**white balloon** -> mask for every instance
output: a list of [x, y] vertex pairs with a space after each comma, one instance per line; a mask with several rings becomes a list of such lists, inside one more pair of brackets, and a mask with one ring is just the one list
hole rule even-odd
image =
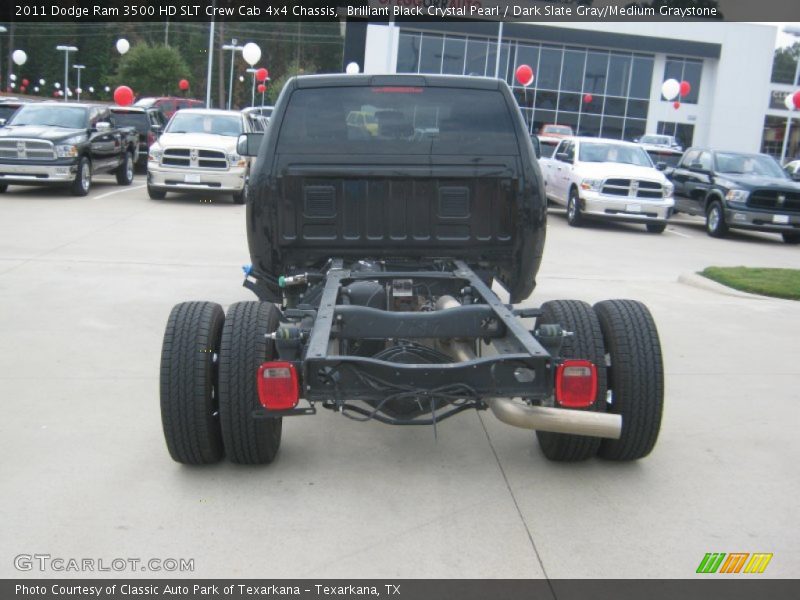
[[240, 75], [238, 79], [239, 79], [239, 82], [244, 82], [244, 76]]
[[73, 94], [72, 90], [67, 90], [67, 95], [71, 97]]
[[60, 89], [61, 88], [61, 84], [59, 82], [57, 82], [53, 84], [56, 89]]
[[350, 62], [346, 67], [346, 73], [349, 74], [357, 74], [360, 72], [360, 68], [358, 63], [354, 62]]
[[39, 86], [35, 86], [34, 89], [34, 90], [37, 94], [40, 90]]
[[785, 96], [784, 105], [786, 106], [787, 110], [794, 110], [793, 95], [795, 93], [788, 93], [786, 97]]
[[260, 59], [262, 53], [260, 48], [256, 43], [251, 42], [246, 44], [245, 44], [242, 51], [242, 55], [244, 59], [251, 67], [255, 65]]
[[77, 94], [83, 93], [83, 89], [80, 87], [76, 88], [76, 90]]
[[109, 92], [110, 90], [110, 86], [105, 86], [104, 90], [106, 91], [104, 92]]
[[680, 91], [680, 84], [677, 80], [673, 79], [667, 79], [662, 85], [661, 91], [664, 97], [668, 100], [672, 100], [677, 97]]
[[94, 93], [94, 87], [92, 86], [91, 85], [88, 89], [88, 90], [90, 93]]
[[16, 88], [16, 84], [12, 82], [9, 87], [13, 88], [12, 89]]
[[116, 43], [116, 48], [119, 53], [123, 55], [130, 49], [130, 45], [128, 41], [124, 38], [120, 38]]
[[46, 81], [44, 79], [40, 79], [39, 82], [40, 85], [43, 86], [45, 85]]
[[16, 81], [17, 77], [16, 74], [11, 73], [9, 76], [10, 81]]
[[27, 55], [25, 51], [21, 50], [15, 50], [12, 55], [12, 59], [15, 64], [20, 66], [25, 64], [27, 60]]

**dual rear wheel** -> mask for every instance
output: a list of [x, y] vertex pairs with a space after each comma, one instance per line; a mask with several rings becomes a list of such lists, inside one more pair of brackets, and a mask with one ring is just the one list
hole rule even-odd
[[257, 392], [256, 374], [260, 364], [274, 357], [273, 342], [265, 336], [276, 329], [278, 324], [278, 311], [274, 305], [261, 302], [242, 302], [231, 305], [226, 316], [218, 304], [207, 302], [185, 302], [174, 307], [168, 321], [162, 348], [160, 382], [160, 398], [163, 429], [170, 456], [179, 463], [194, 465], [216, 463], [225, 455], [236, 464], [266, 464], [274, 460], [281, 442], [282, 419], [255, 419], [252, 414], [260, 405]]
[[595, 455], [608, 460], [627, 461], [643, 458], [651, 452], [657, 440], [660, 428], [664, 393], [663, 363], [658, 333], [653, 318], [646, 306], [640, 302], [631, 300], [606, 300], [591, 306], [584, 302], [572, 300], [558, 300], [542, 304], [543, 313], [536, 324], [557, 324], [573, 334], [565, 339], [561, 351], [561, 358], [580, 358], [590, 360], [598, 367], [598, 389], [594, 404], [584, 410], [615, 413], [622, 416], [622, 432], [619, 440], [537, 431], [536, 434], [543, 454], [552, 461], [572, 462], [585, 460]]

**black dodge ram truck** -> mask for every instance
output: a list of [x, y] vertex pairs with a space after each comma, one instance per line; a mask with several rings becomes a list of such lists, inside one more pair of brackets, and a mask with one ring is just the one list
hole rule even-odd
[[[526, 124], [508, 86], [503, 81], [473, 77], [398, 75], [325, 75], [293, 78], [285, 85], [265, 133], [246, 133], [238, 139], [237, 155], [257, 156], [251, 175], [246, 224], [252, 267], [246, 269], [245, 286], [256, 294], [257, 301], [232, 303], [226, 314], [218, 303], [194, 301], [175, 305], [166, 324], [160, 371], [161, 411], [167, 447], [174, 460], [188, 464], [214, 463], [225, 455], [235, 463], [258, 464], [272, 462], [282, 441], [282, 418], [313, 415], [319, 407], [358, 421], [372, 420], [391, 425], [433, 427], [467, 410], [489, 410], [505, 424], [536, 431], [543, 455], [555, 461], [578, 461], [597, 456], [611, 460], [635, 460], [650, 454], [659, 433], [663, 395], [663, 369], [656, 325], [644, 304], [631, 300], [607, 300], [592, 306], [579, 300], [553, 300], [540, 306], [520, 305], [533, 291], [545, 241], [546, 209], [543, 181]], [[493, 282], [507, 291], [504, 300], [491, 288]], [[355, 120], [350, 115], [366, 113], [371, 119]]]
[[21, 106], [0, 131], [0, 193], [5, 192], [9, 184], [26, 185], [68, 185], [73, 195], [84, 196], [90, 192], [93, 173], [114, 172], [119, 185], [128, 185], [133, 181], [134, 158], [138, 149], [138, 136], [133, 128], [115, 128], [114, 118], [106, 106], [88, 104], [45, 102]]
[[668, 176], [674, 184], [675, 210], [693, 215], [705, 216], [707, 233], [713, 237], [724, 237], [730, 228], [737, 228], [781, 234], [785, 243], [800, 244], [800, 183], [793, 182], [775, 160], [767, 155], [720, 151], [703, 148], [689, 148], [678, 165]]

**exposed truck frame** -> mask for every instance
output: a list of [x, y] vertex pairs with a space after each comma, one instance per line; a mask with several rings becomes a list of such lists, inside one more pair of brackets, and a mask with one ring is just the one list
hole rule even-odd
[[[264, 140], [244, 135], [239, 144], [240, 155], [257, 156], [246, 220], [251, 258], [244, 283], [259, 301], [234, 303], [226, 312], [213, 302], [185, 302], [173, 308], [165, 333], [161, 365], [161, 409], [166, 442], [173, 460], [188, 464], [214, 463], [224, 456], [239, 464], [265, 464], [275, 459], [281, 442], [283, 418], [314, 415], [320, 406], [359, 421], [373, 420], [392, 425], [433, 425], [470, 410], [489, 410], [504, 423], [535, 431], [543, 453], [551, 461], [579, 461], [595, 456], [613, 460], [636, 460], [651, 453], [660, 429], [664, 387], [660, 343], [654, 320], [645, 305], [633, 300], [605, 300], [592, 306], [579, 300], [554, 300], [535, 308], [523, 303], [533, 289], [544, 242], [546, 213], [543, 184], [527, 129], [507, 85], [492, 79], [406, 76], [325, 76], [294, 79], [284, 88]], [[285, 120], [294, 92], [298, 93], [292, 119], [323, 118], [319, 113], [299, 108], [310, 98], [318, 110], [343, 106], [362, 93], [385, 114], [386, 133], [413, 150], [388, 156], [373, 156], [363, 151], [374, 139], [353, 142], [354, 153], [334, 152], [315, 146], [307, 154]], [[485, 122], [463, 114], [456, 133], [474, 126], [476, 139], [511, 138], [502, 151], [434, 152], [429, 125], [406, 132], [402, 119], [409, 102], [438, 103], [436, 113], [443, 119], [435, 140], [447, 145], [446, 120], [451, 89], [494, 107], [499, 135], [484, 131]], [[335, 126], [353, 108], [337, 108], [319, 128], [337, 135]], [[496, 282], [508, 291], [510, 303], [504, 302], [491, 286]], [[290, 143], [282, 148], [279, 136], [290, 136]]]

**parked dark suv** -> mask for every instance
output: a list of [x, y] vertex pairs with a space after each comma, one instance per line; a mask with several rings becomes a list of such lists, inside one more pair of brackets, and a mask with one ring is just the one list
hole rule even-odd
[[781, 234], [786, 243], [795, 244], [800, 243], [800, 183], [793, 182], [773, 158], [767, 155], [712, 150], [705, 148], [689, 148], [679, 164], [669, 175], [675, 186], [675, 211], [705, 216], [707, 233], [713, 237], [724, 237], [730, 228], [747, 229]]
[[148, 152], [150, 146], [156, 141], [166, 124], [166, 118], [159, 109], [148, 109], [132, 106], [111, 106], [110, 110], [118, 127], [132, 127], [137, 131], [139, 141], [136, 162], [137, 167], [146, 169]]
[[154, 108], [160, 110], [168, 120], [178, 110], [186, 108], [205, 108], [205, 103], [200, 100], [190, 98], [174, 97], [145, 97], [137, 100], [133, 106], [149, 109]]

